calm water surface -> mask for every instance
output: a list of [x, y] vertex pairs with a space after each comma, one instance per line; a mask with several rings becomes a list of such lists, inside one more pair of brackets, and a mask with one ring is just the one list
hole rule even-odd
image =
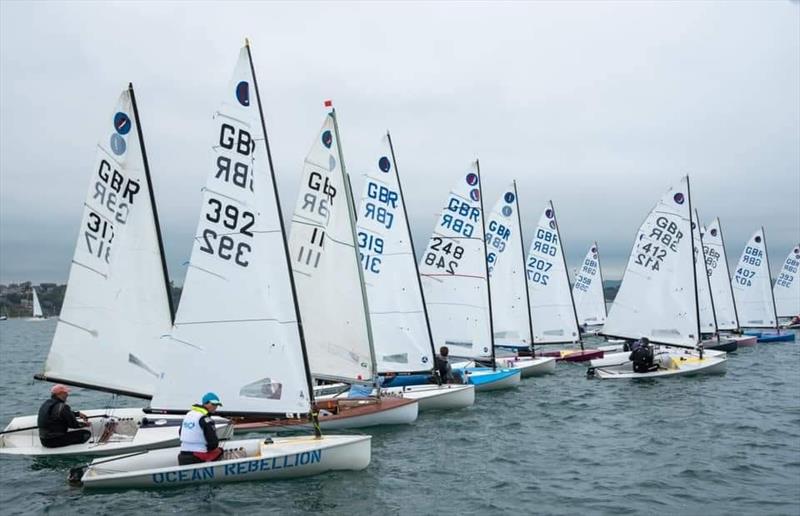
[[[164, 490], [85, 493], [66, 484], [67, 469], [75, 463], [0, 456], [0, 514], [54, 513], [113, 514], [194, 512], [274, 514], [467, 514], [539, 513], [544, 514], [800, 514], [800, 343], [776, 343], [742, 350], [730, 357], [727, 376], [641, 381], [603, 382], [584, 378], [585, 367], [559, 364], [555, 375], [525, 380], [517, 390], [478, 394], [475, 407], [455, 412], [424, 413], [414, 425], [368, 430], [373, 436], [372, 463], [364, 472], [341, 472], [297, 480], [190, 487]], [[41, 370], [56, 323], [11, 320], [0, 323], [0, 426], [16, 415], [35, 413], [51, 385], [31, 380], [33, 374]], [[70, 401], [73, 407], [136, 406], [138, 402], [76, 388]]]

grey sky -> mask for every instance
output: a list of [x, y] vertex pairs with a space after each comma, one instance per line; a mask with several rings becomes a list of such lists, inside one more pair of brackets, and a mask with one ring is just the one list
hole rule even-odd
[[571, 270], [582, 257], [591, 240], [599, 240], [606, 278], [619, 278], [638, 225], [663, 192], [683, 174], [690, 173], [693, 201], [705, 223], [720, 215], [731, 261], [735, 261], [747, 239], [759, 225], [765, 225], [773, 268], [800, 239], [800, 10], [796, 2], [771, 2], [355, 3], [86, 3], [0, 2], [0, 281], [66, 281], [98, 138], [121, 89], [131, 80], [136, 88], [172, 278], [181, 284], [200, 207], [200, 190], [208, 170], [209, 119], [220, 100], [244, 37], [251, 37], [284, 211], [293, 210], [303, 159], [324, 118], [323, 100], [332, 97], [339, 113], [345, 157], [358, 196], [376, 142], [387, 128], [392, 131], [417, 247], [424, 247], [449, 188], [476, 156], [481, 160], [487, 210], [513, 177], [518, 180], [524, 226], [533, 227], [546, 199], [554, 200]]

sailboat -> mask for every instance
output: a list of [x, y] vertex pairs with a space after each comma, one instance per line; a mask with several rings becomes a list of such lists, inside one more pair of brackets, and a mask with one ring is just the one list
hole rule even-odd
[[595, 334], [599, 332], [605, 322], [607, 315], [603, 279], [600, 260], [599, 249], [597, 242], [593, 242], [576, 272], [575, 282], [572, 289], [572, 293], [579, 326], [585, 334]]
[[42, 309], [37, 293], [36, 288], [32, 286], [31, 288], [32, 294], [32, 317], [27, 320], [34, 321], [41, 321], [47, 319], [44, 315]]
[[[129, 85], [121, 94], [99, 141], [62, 308], [44, 370], [37, 379], [146, 399], [152, 397], [162, 369], [161, 336], [169, 333], [172, 322], [172, 308], [156, 207], [133, 86]], [[36, 414], [14, 418], [0, 435], [0, 453], [26, 455], [107, 455], [177, 444], [180, 417], [150, 417], [140, 408], [117, 408], [113, 409], [81, 409], [90, 417], [92, 437], [87, 443], [57, 448], [44, 448], [39, 441]], [[231, 435], [232, 429], [224, 419], [217, 418], [221, 438]]]
[[290, 261], [258, 89], [249, 44], [242, 49], [222, 104], [215, 115], [212, 161], [202, 200], [202, 208], [179, 308], [171, 334], [165, 338], [165, 365], [151, 403], [151, 412], [184, 413], [204, 390], [213, 389], [224, 403], [221, 414], [234, 417], [287, 419], [287, 413], [312, 423], [317, 429], [314, 436], [235, 440], [222, 443], [225, 450], [222, 461], [178, 466], [178, 447], [94, 462], [86, 468], [72, 473], [87, 488], [171, 486], [298, 477], [334, 470], [362, 470], [370, 463], [370, 436], [322, 436], [313, 413], [313, 393], [300, 315], [295, 296]]
[[[378, 371], [371, 320], [356, 230], [355, 211], [349, 178], [345, 169], [336, 112], [329, 100], [325, 105], [330, 109], [306, 158], [297, 202], [293, 216], [289, 244], [300, 310], [304, 317], [304, 331], [309, 351], [310, 366], [313, 377], [319, 381], [342, 383], [357, 387], [349, 390], [349, 396], [363, 399], [346, 403], [359, 403], [368, 413], [349, 422], [357, 426], [410, 423], [416, 420], [419, 408], [418, 402], [407, 398], [369, 395], [378, 385]], [[362, 391], [366, 396], [357, 396]]]
[[434, 374], [434, 348], [415, 257], [412, 236], [408, 221], [403, 192], [396, 164], [391, 137], [388, 132], [383, 138], [373, 168], [367, 173], [357, 219], [357, 233], [362, 269], [368, 300], [369, 314], [378, 372], [382, 380], [380, 390], [381, 396], [396, 396], [418, 400], [420, 410], [462, 408], [474, 404], [474, 386], [457, 384], [432, 384], [430, 379]]
[[[517, 189], [515, 180], [501, 195], [489, 216], [485, 238], [487, 249], [487, 258], [490, 280], [492, 318], [495, 344], [499, 347], [508, 346], [512, 348], [523, 346], [533, 354], [529, 296], [525, 274], [525, 259]], [[520, 370], [523, 378], [553, 373], [555, 369], [555, 357], [514, 356], [506, 357], [498, 356], [494, 362], [497, 366]]]
[[[468, 360], [451, 364], [454, 370], [461, 368], [459, 372], [480, 391], [508, 388], [519, 384], [521, 376], [519, 369], [497, 369], [495, 362], [495, 351], [487, 255], [484, 236], [485, 232], [479, 162], [475, 161], [467, 173], [461, 175], [452, 189], [419, 265], [419, 269], [434, 342], [438, 345], [448, 347], [451, 358]], [[492, 367], [470, 367], [473, 361], [487, 361]]]
[[578, 362], [603, 357], [603, 350], [585, 350], [581, 340], [576, 311], [572, 295], [560, 232], [553, 203], [549, 200], [540, 217], [529, 249], [526, 267], [527, 283], [530, 294], [530, 316], [532, 321], [534, 345], [573, 343], [580, 343], [580, 349], [566, 349], [535, 352], [542, 356], [554, 356], [560, 361]]
[[[773, 293], [776, 305], [776, 311], [779, 318], [791, 318], [800, 315], [800, 243], [792, 248], [784, 261], [779, 275], [775, 282], [773, 289]], [[795, 323], [793, 327], [800, 327], [800, 324]]]
[[742, 328], [758, 329], [769, 328], [776, 331], [747, 331], [746, 334], [757, 336], [759, 342], [772, 342], [791, 341], [795, 340], [795, 334], [790, 331], [781, 333], [773, 293], [769, 263], [764, 229], [762, 227], [755, 232], [746, 245], [737, 265], [731, 282]]
[[659, 369], [649, 372], [634, 372], [630, 362], [617, 365], [589, 368], [589, 375], [601, 379], [645, 378], [682, 375], [717, 373], [725, 371], [727, 360], [723, 353], [702, 353], [694, 246], [692, 235], [692, 211], [689, 188], [689, 179], [686, 175], [679, 183], [667, 192], [649, 214], [639, 230], [617, 295], [609, 313], [603, 332], [605, 336], [628, 339], [647, 337], [652, 343], [686, 349], [683, 355], [671, 350], [662, 350], [656, 359], [660, 361]]
[[735, 340], [738, 347], [755, 345], [758, 339], [753, 336], [742, 335], [739, 325], [739, 320], [734, 299], [727, 256], [720, 219], [716, 218], [702, 231], [702, 242], [718, 330], [724, 338]]

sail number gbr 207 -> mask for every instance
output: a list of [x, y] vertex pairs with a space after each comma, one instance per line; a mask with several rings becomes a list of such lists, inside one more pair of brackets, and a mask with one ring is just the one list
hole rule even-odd
[[[255, 223], [255, 216], [253, 212], [246, 210], [241, 201], [242, 196], [251, 197], [253, 193], [252, 166], [252, 155], [255, 148], [255, 144], [250, 133], [243, 127], [236, 127], [236, 121], [231, 120], [221, 123], [214, 173], [206, 191], [204, 210], [206, 215], [201, 218], [201, 225], [199, 229], [199, 250], [246, 268], [249, 264], [248, 256], [252, 250], [253, 227]], [[220, 182], [219, 188], [234, 195], [225, 195], [215, 190], [211, 185]]]

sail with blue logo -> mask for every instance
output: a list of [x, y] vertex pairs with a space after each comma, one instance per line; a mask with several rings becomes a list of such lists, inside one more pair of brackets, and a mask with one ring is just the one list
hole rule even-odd
[[748, 328], [777, 328], [777, 319], [763, 226], [754, 233], [747, 243], [733, 272], [731, 283], [733, 290], [740, 326]]
[[700, 341], [698, 310], [696, 300], [696, 281], [694, 267], [692, 233], [692, 218], [688, 176], [684, 176], [679, 182], [666, 192], [649, 214], [639, 229], [617, 294], [609, 312], [603, 331], [605, 335], [630, 339], [649, 338], [652, 342], [687, 347], [696, 347]]
[[485, 241], [484, 240], [479, 169], [476, 161], [467, 172], [460, 175], [448, 198], [419, 264], [419, 270], [435, 346], [448, 346], [451, 357], [484, 358], [493, 356], [493, 338], [491, 329]]
[[371, 167], [368, 171], [358, 210], [357, 232], [363, 276], [366, 288], [378, 372], [425, 372], [433, 369], [433, 352], [423, 299], [399, 175], [394, 160], [389, 134], [382, 138]]
[[704, 252], [718, 329], [722, 330], [737, 331], [739, 327], [738, 317], [734, 300], [729, 267], [720, 220], [716, 218], [703, 230], [702, 239]]
[[201, 210], [179, 307], [172, 333], [163, 340], [167, 359], [163, 376], [151, 404], [154, 409], [185, 410], [204, 392], [212, 391], [219, 395], [226, 413], [253, 414], [309, 413], [310, 394], [286, 251], [286, 245], [259, 106], [249, 49], [244, 46], [208, 133], [209, 169], [202, 195]]
[[355, 226], [349, 182], [345, 177], [333, 111], [327, 114], [305, 160], [298, 197], [291, 223], [289, 246], [312, 375], [317, 378], [348, 382], [372, 382], [375, 376], [375, 368], [373, 360], [370, 322], [367, 313], [367, 300], [362, 286], [361, 265], [355, 233]]
[[170, 331], [172, 314], [152, 186], [145, 159], [133, 89], [129, 87], [122, 92], [114, 109], [104, 122], [87, 194], [63, 304], [44, 371], [38, 378], [142, 397], [152, 397], [163, 364], [160, 337]]
[[489, 216], [486, 228], [487, 261], [491, 280], [492, 317], [495, 345], [531, 345], [531, 336], [523, 246], [520, 225], [518, 197], [515, 183], [511, 183], [502, 193]]
[[791, 250], [784, 261], [781, 269], [773, 287], [773, 291], [776, 307], [778, 317], [791, 317], [800, 315], [800, 244], [796, 244]]
[[576, 272], [575, 281], [572, 292], [578, 321], [581, 326], [601, 325], [605, 323], [607, 313], [605, 301], [602, 275], [598, 245], [595, 241], [590, 247]]
[[548, 202], [539, 219], [529, 250], [526, 262], [526, 273], [529, 292], [534, 344], [542, 344], [576, 342], [580, 340], [580, 336], [568, 273], [563, 254], [563, 249], [555, 211], [552, 202]]

